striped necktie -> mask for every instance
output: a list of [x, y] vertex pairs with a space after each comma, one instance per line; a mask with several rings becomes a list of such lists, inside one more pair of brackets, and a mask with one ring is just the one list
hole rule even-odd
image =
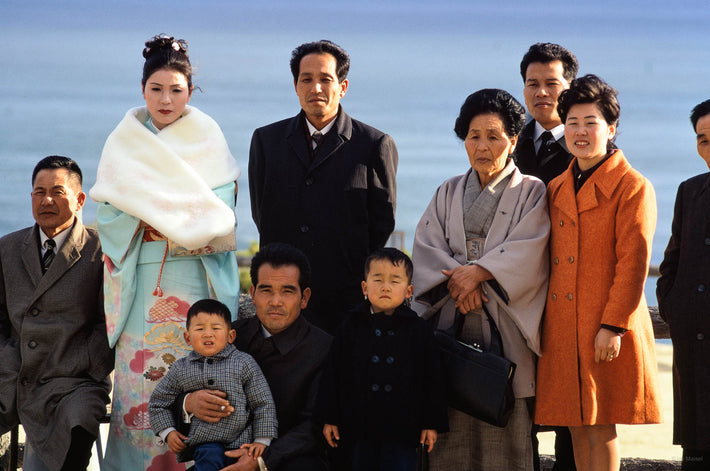
[[56, 246], [56, 244], [54, 240], [50, 238], [45, 242], [46, 250], [42, 257], [41, 262], [42, 269], [43, 275], [47, 271], [55, 256], [54, 250]]

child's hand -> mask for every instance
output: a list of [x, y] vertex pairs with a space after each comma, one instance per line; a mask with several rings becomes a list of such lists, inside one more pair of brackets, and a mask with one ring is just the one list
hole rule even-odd
[[251, 458], [255, 460], [262, 455], [266, 447], [266, 445], [262, 443], [254, 442], [256, 443], [250, 443], [244, 444], [239, 448], [245, 448], [248, 450], [248, 454]]
[[431, 452], [437, 439], [437, 431], [432, 429], [425, 429], [421, 431], [420, 438], [420, 443], [428, 446], [427, 452]]
[[178, 453], [184, 451], [186, 447], [184, 441], [188, 438], [176, 430], [169, 433], [167, 437], [167, 442], [169, 449], [174, 453]]
[[323, 434], [326, 440], [330, 446], [334, 448], [338, 447], [338, 443], [337, 443], [340, 439], [338, 427], [335, 425], [325, 424], [323, 428]]

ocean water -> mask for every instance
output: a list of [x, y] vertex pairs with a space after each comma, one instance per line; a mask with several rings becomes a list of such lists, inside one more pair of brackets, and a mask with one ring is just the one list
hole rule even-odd
[[[300, 3], [287, 1], [191, 1], [154, 2], [127, 0], [112, 5], [86, 0], [65, 2], [0, 0], [0, 235], [32, 224], [29, 193], [31, 169], [40, 158], [54, 153], [76, 158], [85, 173], [85, 189], [92, 187], [104, 140], [129, 108], [143, 104], [140, 89], [143, 42], [156, 33], [167, 33], [188, 40], [199, 89], [190, 102], [218, 121], [243, 172], [237, 209], [239, 248], [245, 248], [259, 236], [251, 220], [246, 172], [250, 135], [256, 127], [297, 114], [299, 108], [288, 66], [291, 49], [303, 42], [328, 37], [351, 53], [350, 88], [341, 103], [350, 115], [393, 135], [400, 153], [396, 228], [405, 232], [405, 245], [410, 248], [416, 224], [437, 186], [448, 177], [464, 172], [468, 166], [465, 150], [451, 130], [460, 105], [468, 94], [483, 87], [505, 88], [523, 102], [519, 62], [530, 44], [540, 41], [560, 42], [578, 55], [581, 74], [596, 73], [618, 89], [622, 112], [617, 143], [635, 167], [650, 179], [657, 191], [658, 221], [652, 262], [659, 263], [669, 235], [675, 192], [680, 181], [708, 170], [697, 155], [688, 116], [692, 106], [710, 97], [707, 28], [710, 12], [699, 0], [672, 5], [664, 1], [603, 1], [578, 6], [568, 2], [480, 2], [475, 0], [341, 1]], [[96, 206], [90, 201], [82, 212], [86, 224], [94, 221]], [[646, 289], [650, 305], [655, 303], [652, 280]]]

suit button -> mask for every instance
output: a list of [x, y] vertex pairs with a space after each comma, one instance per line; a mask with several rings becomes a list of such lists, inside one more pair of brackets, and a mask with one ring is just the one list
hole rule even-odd
[[705, 238], [704, 240], [704, 244], [706, 245], [710, 245], [710, 238]]
[[381, 387], [377, 384], [373, 384], [371, 387], [371, 390], [374, 392], [378, 392], [380, 388]]
[[313, 184], [314, 180], [312, 177], [310, 177], [305, 180], [305, 185], [307, 186], [311, 186]]
[[371, 362], [374, 364], [377, 364], [380, 360], [379, 356], [375, 355], [374, 354], [371, 358]]
[[570, 263], [574, 263], [574, 257], [572, 256], [570, 256], [568, 260], [569, 262]]
[[390, 356], [386, 358], [386, 363], [390, 365], [392, 365], [394, 362], [394, 358], [391, 356]]
[[22, 386], [26, 386], [30, 383], [29, 382], [27, 378], [22, 378], [20, 382], [21, 382]]
[[701, 293], [705, 291], [706, 288], [704, 284], [700, 284], [697, 288], [697, 291]]
[[559, 258], [555, 257], [553, 260], [553, 264], [558, 265], [559, 263]]
[[29, 348], [34, 349], [38, 346], [38, 343], [35, 341], [33, 340], [28, 343]]
[[40, 313], [39, 309], [35, 308], [33, 308], [30, 312], [32, 316], [36, 316]]
[[385, 392], [389, 392], [388, 393], [392, 391], [392, 386], [388, 384], [384, 386], [384, 387]]
[[551, 296], [551, 299], [554, 301], [558, 300], [557, 299], [557, 295], [553, 293]]
[[567, 299], [571, 301], [573, 298], [573, 297], [572, 293], [568, 293], [567, 295]]
[[300, 228], [301, 232], [304, 233], [308, 232], [309, 231], [309, 227], [306, 225], [302, 225]]
[[703, 333], [699, 333], [696, 335], [696, 339], [699, 341], [703, 341], [704, 339], [705, 338]]

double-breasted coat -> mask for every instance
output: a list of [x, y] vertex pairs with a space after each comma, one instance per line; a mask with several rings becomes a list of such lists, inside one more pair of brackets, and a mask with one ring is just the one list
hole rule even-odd
[[5, 433], [20, 420], [35, 451], [51, 470], [60, 470], [70, 445], [72, 427], [79, 426], [98, 436], [99, 419], [105, 415], [111, 387], [107, 377], [113, 368], [114, 356], [108, 344], [103, 306], [101, 249], [96, 231], [76, 221], [47, 271], [43, 276], [40, 261], [40, 240], [37, 225], [7, 235], [0, 240], [0, 433]]
[[[550, 283], [542, 332], [542, 355], [538, 362], [536, 423], [569, 426], [626, 423], [656, 423], [660, 421], [654, 336], [643, 291], [649, 262], [656, 219], [655, 195], [650, 182], [632, 168], [620, 150], [616, 150], [589, 178], [575, 195], [572, 166], [549, 184], [548, 193], [551, 222], [550, 252], [551, 262]], [[602, 324], [627, 330], [621, 340], [620, 355], [612, 361], [594, 362], [595, 338]]]
[[710, 450], [710, 404], [705, 395], [710, 389], [710, 279], [710, 172], [685, 180], [679, 187], [676, 198], [671, 235], [660, 268], [661, 275], [657, 283], [657, 295], [660, 313], [669, 325], [673, 343], [674, 427], [673, 442], [692, 449]]
[[326, 135], [315, 155], [311, 156], [303, 111], [294, 117], [259, 128], [253, 133], [249, 157], [249, 182], [252, 216], [259, 232], [261, 246], [275, 241], [289, 243], [305, 253], [311, 264], [313, 294], [304, 313], [310, 322], [332, 334], [340, 323], [344, 314], [362, 301], [361, 283], [365, 259], [372, 250], [383, 247], [394, 228], [398, 155], [394, 141], [389, 135], [352, 118], [341, 108], [332, 128]]

